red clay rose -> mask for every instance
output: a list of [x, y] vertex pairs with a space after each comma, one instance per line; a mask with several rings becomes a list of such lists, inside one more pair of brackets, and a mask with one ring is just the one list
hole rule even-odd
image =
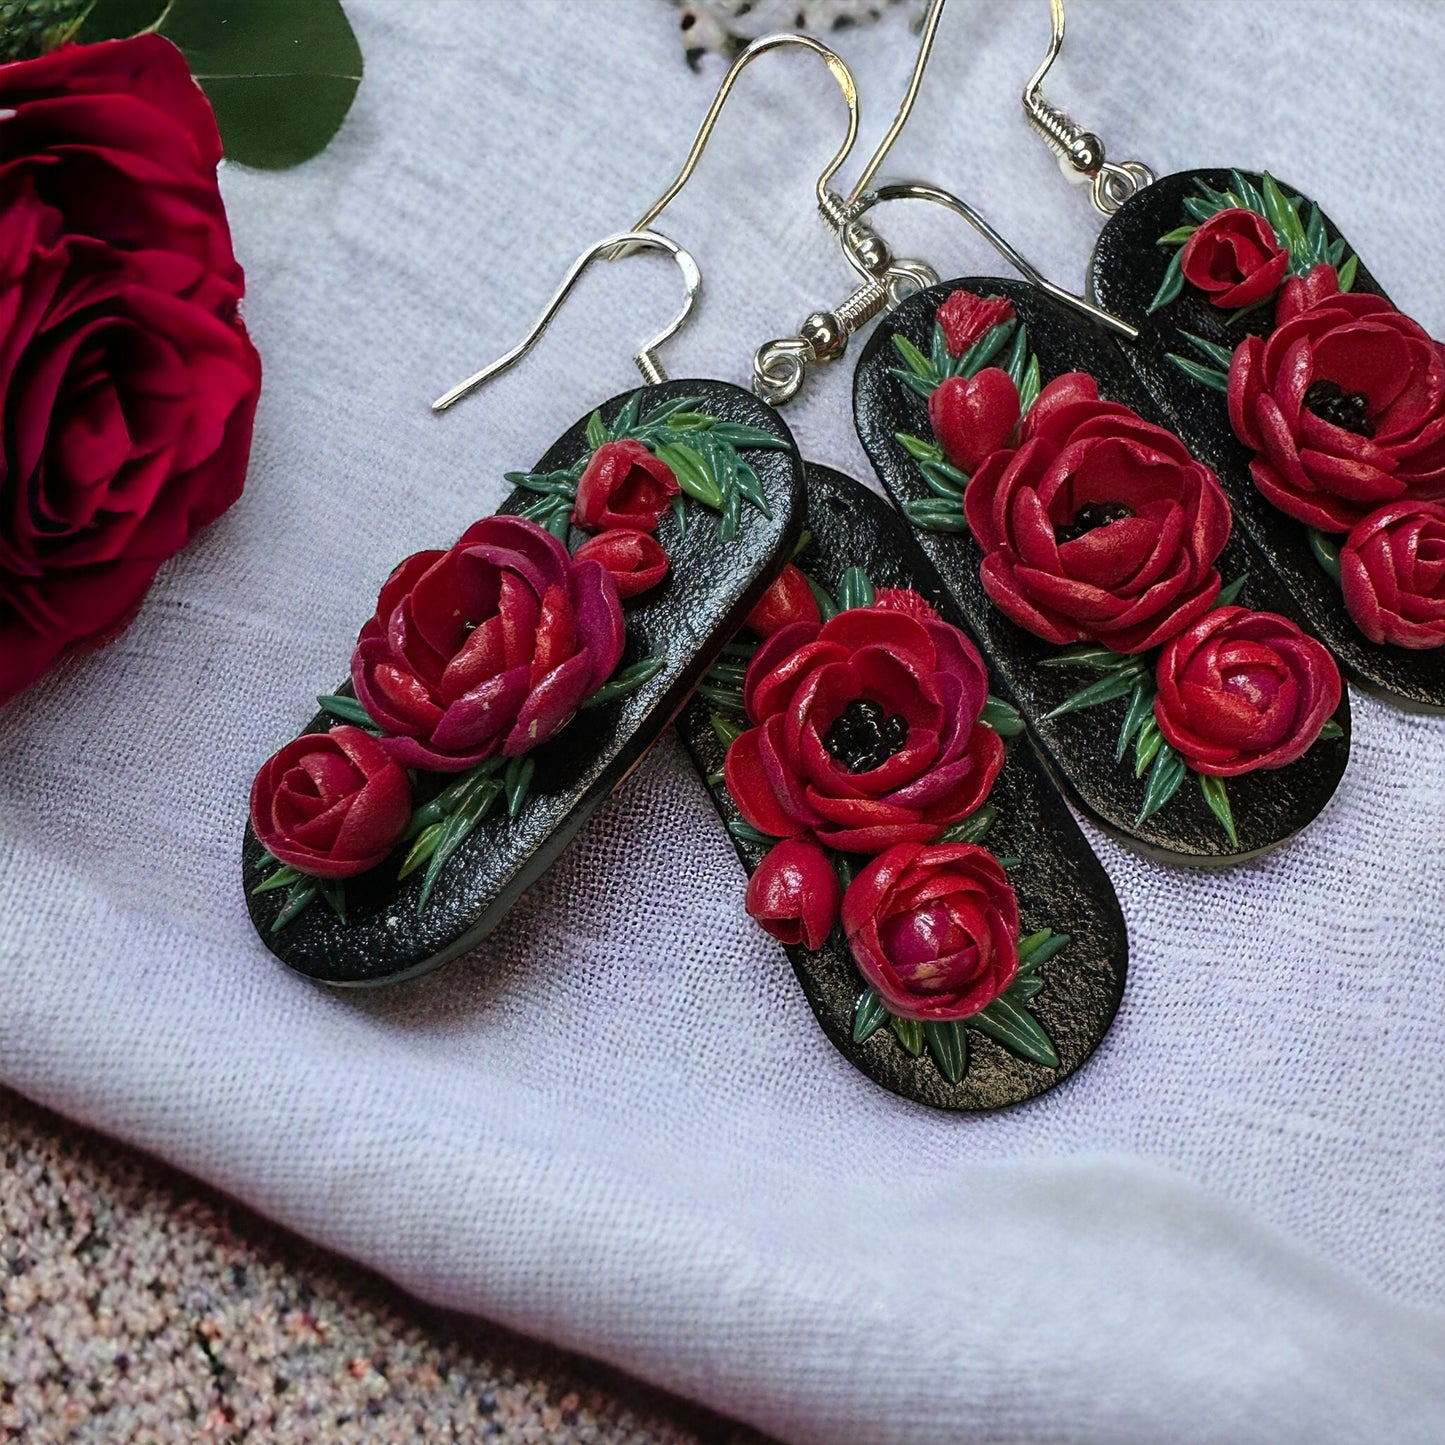
[[1007, 444], [1019, 420], [1020, 404], [1019, 394], [1009, 374], [998, 368], [987, 368], [969, 378], [947, 377], [931, 394], [928, 408], [931, 428], [949, 462], [970, 477], [987, 458]]
[[615, 582], [599, 562], [573, 559], [560, 541], [533, 521], [498, 514], [474, 524], [450, 550], [416, 553], [400, 564], [381, 589], [376, 614], [362, 629], [352, 661], [352, 685], [368, 713], [387, 732], [386, 749], [403, 765], [444, 772], [462, 770], [498, 753], [511, 757], [528, 752], [556, 734], [617, 667], [624, 645], [623, 619]]
[[818, 845], [801, 837], [778, 842], [764, 858], [749, 881], [746, 896], [746, 911], [771, 935], [787, 945], [802, 944], [811, 951], [822, 947], [837, 920], [841, 891], [837, 873]]
[[1336, 662], [1325, 648], [1282, 615], [1221, 606], [1166, 644], [1157, 664], [1158, 691], [1154, 708], [1159, 730], [1195, 772], [1224, 777], [1285, 766], [1304, 755], [1340, 702], [1341, 682]]
[[354, 726], [337, 726], [326, 734], [307, 734], [286, 745], [263, 765], [254, 779], [250, 801], [251, 826], [263, 847], [281, 862], [311, 876], [344, 879], [367, 871], [385, 860], [411, 819], [411, 791], [407, 774], [374, 736]]
[[1082, 373], [1067, 373], [1048, 383], [1021, 425], [1017, 449], [997, 452], [976, 472], [964, 495], [964, 511], [972, 533], [985, 553], [980, 576], [989, 597], [1011, 619], [1048, 642], [1069, 643], [1089, 639], [1123, 653], [1143, 652], [1184, 628], [1209, 608], [1221, 585], [1214, 563], [1230, 534], [1231, 510], [1213, 474], [1171, 433], [1145, 421], [1127, 406], [1099, 400], [1095, 380]]
[[133, 618], [160, 564], [237, 499], [243, 483], [260, 380], [259, 361], [235, 312], [243, 281], [232, 252], [214, 174], [219, 148], [208, 106], [174, 47], [152, 35], [141, 40], [63, 49], [41, 59], [0, 68], [0, 144], [0, 703], [18, 693], [61, 656], [105, 642]]
[[820, 623], [820, 613], [817, 601], [805, 576], [798, 567], [790, 562], [747, 616], [745, 626], [761, 637], [765, 637], [795, 622]]
[[968, 844], [924, 846], [906, 843], [889, 849], [863, 869], [845, 893], [842, 906], [843, 926], [859, 970], [892, 1015], [925, 1023], [966, 1019], [984, 1009], [1007, 990], [1017, 973], [1019, 917], [1015, 894], [999, 862], [982, 848]]
[[974, 810], [984, 799], [1004, 759], [1001, 739], [978, 720], [987, 695], [987, 673], [975, 648], [958, 629], [940, 620], [924, 621], [877, 605], [844, 611], [825, 624], [799, 622], [779, 630], [760, 645], [746, 672], [743, 697], [752, 726], [731, 744], [725, 763], [726, 785], [749, 824], [779, 838], [811, 833], [823, 844], [849, 852], [875, 853], [903, 841], [927, 841]]
[[1445, 646], [1445, 504], [1401, 502], [1380, 509], [1355, 527], [1340, 551], [1340, 578], [1346, 607], [1358, 627], [1370, 641], [1419, 650]]
[[661, 582], [669, 570], [668, 555], [654, 537], [636, 529], [616, 528], [590, 538], [579, 547], [573, 556], [579, 561], [592, 560], [603, 566], [612, 577], [620, 598], [636, 596], [649, 590]]
[[949, 353], [957, 359], [994, 326], [1013, 319], [1015, 313], [1010, 301], [1004, 297], [985, 298], [963, 289], [953, 291], [937, 310], [936, 319], [943, 330]]
[[1286, 514], [1322, 530], [1345, 533], [1380, 506], [1399, 500], [1433, 500], [1445, 497], [1445, 350], [1416, 323], [1378, 296], [1338, 292], [1334, 268], [1323, 266], [1284, 285], [1276, 310], [1276, 326], [1267, 338], [1248, 337], [1236, 348], [1230, 370], [1228, 397], [1230, 419], [1237, 437], [1256, 452], [1250, 471], [1261, 494]]
[[1264, 217], [1249, 209], [1235, 208], [1221, 211], [1202, 223], [1181, 249], [1181, 269], [1187, 282], [1208, 294], [1214, 307], [1233, 309], [1248, 307], [1266, 299], [1281, 285], [1289, 264], [1289, 252], [1280, 246], [1272, 226]]
[[594, 452], [579, 481], [573, 519], [580, 528], [594, 533], [620, 527], [655, 533], [660, 517], [681, 490], [670, 467], [639, 441], [629, 439], [604, 443]]

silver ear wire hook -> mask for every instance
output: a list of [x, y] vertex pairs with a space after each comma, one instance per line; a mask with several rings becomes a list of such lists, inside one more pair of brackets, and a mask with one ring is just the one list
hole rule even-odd
[[661, 250], [672, 256], [684, 277], [685, 295], [683, 307], [669, 325], [642, 346], [632, 359], [647, 383], [654, 384], [666, 380], [665, 374], [655, 355], [658, 348], [678, 331], [690, 314], [701, 288], [700, 270], [691, 254], [661, 233], [640, 228], [601, 239], [574, 262], [538, 320], [524, 339], [496, 360], [446, 392], [432, 403], [433, 412], [440, 413], [522, 359], [540, 339], [582, 274], [592, 262], [600, 258], [615, 259], [622, 250]]
[[1024, 87], [1021, 100], [1028, 123], [1060, 157], [1061, 166], [1074, 173], [1071, 179], [1092, 182], [1091, 199], [1101, 214], [1112, 215], [1125, 201], [1155, 180], [1153, 172], [1137, 160], [1117, 163], [1106, 160], [1104, 142], [1097, 134], [1087, 131], [1067, 114], [1047, 101], [1042, 92], [1042, 83], [1060, 53], [1065, 35], [1064, 0], [1050, 0], [1051, 38], [1046, 55]]
[[941, 205], [963, 218], [1026, 279], [1064, 305], [1132, 341], [1140, 335], [1137, 328], [1084, 298], [1068, 291], [1047, 278], [970, 205], [952, 193], [930, 184], [918, 182], [902, 182], [883, 185], [861, 197], [855, 210], [860, 217], [878, 204], [905, 199], [920, 199]]

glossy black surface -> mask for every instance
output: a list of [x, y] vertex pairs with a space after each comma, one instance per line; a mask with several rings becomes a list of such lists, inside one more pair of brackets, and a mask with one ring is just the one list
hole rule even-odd
[[[978, 578], [982, 551], [970, 535], [916, 531], [917, 541], [936, 568], [1019, 705], [1052, 775], [1074, 804], [1114, 837], [1165, 862], [1220, 866], [1252, 857], [1287, 840], [1315, 818], [1333, 794], [1348, 760], [1350, 723], [1347, 698], [1335, 714], [1345, 736], [1316, 743], [1301, 760], [1281, 770], [1258, 771], [1227, 781], [1239, 842], [1234, 848], [1190, 776], [1165, 806], [1140, 825], [1137, 821], [1146, 782], [1134, 776], [1130, 754], [1116, 764], [1115, 749], [1127, 698], [1045, 721], [1045, 714], [1093, 678], [1093, 674], [1039, 666], [1040, 660], [1062, 651], [1011, 622], [988, 599]], [[1130, 405], [1150, 420], [1166, 423], [1109, 334], [1020, 280], [972, 277], [944, 283], [911, 298], [879, 324], [863, 354], [855, 375], [855, 416], [860, 438], [888, 492], [899, 505], [930, 496], [914, 461], [895, 438], [896, 432], [931, 437], [926, 401], [898, 382], [888, 369], [898, 363], [891, 337], [899, 331], [927, 352], [936, 308], [956, 288], [1011, 299], [1027, 330], [1045, 382], [1066, 371], [1083, 369], [1096, 378], [1102, 396]], [[1268, 566], [1245, 542], [1237, 527], [1217, 565], [1226, 583], [1247, 572], [1240, 605], [1301, 618]]]
[[[1179, 435], [1215, 470], [1232, 503], [1239, 524], [1268, 559], [1292, 597], [1299, 617], [1330, 647], [1353, 682], [1410, 710], [1445, 711], [1445, 649], [1418, 651], [1370, 643], [1350, 620], [1338, 584], [1323, 571], [1309, 549], [1305, 525], [1276, 510], [1254, 487], [1249, 470], [1252, 451], [1237, 440], [1230, 425], [1225, 396], [1184, 374], [1168, 357], [1171, 353], [1201, 360], [1183, 332], [1232, 348], [1246, 333], [1267, 334], [1273, 323], [1273, 303], [1235, 326], [1196, 289], [1186, 285], [1180, 297], [1151, 316], [1148, 311], [1174, 250], [1156, 245], [1159, 236], [1191, 221], [1182, 203], [1200, 180], [1220, 191], [1230, 186], [1229, 171], [1201, 170], [1167, 176], [1132, 197], [1105, 225], [1094, 253], [1089, 280], [1099, 303], [1141, 329], [1138, 344], [1124, 348], [1134, 369]], [[1353, 290], [1385, 295], [1362, 263]], [[1331, 242], [1341, 234], [1328, 217], [1322, 217]]]
[[[289, 966], [317, 980], [340, 985], [376, 985], [410, 978], [459, 956], [483, 939], [514, 901], [544, 872], [597, 805], [623, 781], [666, 727], [783, 564], [799, 531], [801, 505], [801, 468], [789, 434], [776, 412], [740, 388], [713, 380], [690, 380], [648, 387], [643, 410], [677, 395], [700, 395], [712, 415], [770, 431], [791, 443], [788, 450], [739, 449], [755, 469], [770, 503], [772, 520], [745, 503], [735, 539], [726, 545], [718, 539], [718, 515], [700, 506], [690, 506], [685, 532], [668, 513], [657, 533], [671, 560], [670, 576], [655, 590], [624, 604], [627, 640], [621, 667], [658, 655], [666, 665], [633, 695], [577, 715], [555, 739], [535, 751], [536, 771], [526, 805], [514, 822], [501, 807], [477, 827], [443, 868], [424, 913], [416, 911], [423, 869], [397, 882], [402, 849], [378, 869], [346, 883], [347, 922], [343, 923], [320, 898], [277, 933], [269, 930], [282, 905], [283, 889], [254, 896], [249, 892], [265, 874], [266, 856], [248, 825], [244, 838], [242, 872], [253, 924], [268, 947]], [[570, 466], [586, 448], [583, 417], [544, 455], [536, 471]], [[374, 606], [374, 591], [358, 585], [358, 628]], [[610, 422], [632, 391], [602, 404], [603, 420]], [[436, 776], [417, 789], [419, 802], [450, 780]], [[325, 713], [313, 716], [302, 732], [325, 730], [334, 721]], [[500, 511], [517, 512], [531, 495], [516, 490]]]
[[[1009, 742], [1007, 760], [988, 798], [998, 816], [982, 844], [997, 856], [1019, 858], [1009, 875], [1018, 895], [1024, 935], [1046, 926], [1071, 936], [1070, 944], [1039, 969], [1045, 986], [1028, 1006], [1049, 1033], [1061, 1063], [1056, 1070], [1021, 1058], [984, 1034], [968, 1028], [969, 1066], [961, 1083], [950, 1085], [927, 1054], [911, 1058], [886, 1025], [860, 1046], [851, 1038], [855, 1004], [864, 986], [839, 928], [818, 952], [790, 946], [786, 951], [823, 1030], [839, 1050], [870, 1078], [904, 1097], [945, 1110], [979, 1110], [1021, 1102], [1059, 1084], [1087, 1060], [1112, 1023], [1124, 988], [1128, 936], [1113, 886], [1024, 738]], [[841, 574], [852, 565], [862, 567], [877, 587], [912, 587], [935, 605], [945, 619], [969, 631], [936, 571], [916, 546], [902, 517], [875, 494], [844, 475], [811, 464], [806, 468], [808, 548], [797, 559], [800, 566], [835, 595]], [[679, 731], [703, 777], [720, 772], [725, 752], [711, 725], [712, 705], [695, 697], [679, 719]], [[729, 824], [740, 819], [723, 782], [709, 783], [715, 805]], [[766, 851], [762, 846], [734, 840], [747, 871], [755, 869]], [[991, 691], [1007, 699], [1007, 687], [996, 672], [990, 672]], [[737, 907], [744, 907], [744, 886], [739, 878]]]

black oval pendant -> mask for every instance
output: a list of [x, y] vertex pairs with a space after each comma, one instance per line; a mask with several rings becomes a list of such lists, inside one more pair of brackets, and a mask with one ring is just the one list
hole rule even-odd
[[[1329, 218], [1309, 199], [1256, 173], [1201, 170], [1169, 175], [1137, 193], [1104, 225], [1091, 263], [1090, 284], [1100, 304], [1141, 329], [1137, 344], [1121, 347], [1172, 427], [1216, 472], [1233, 505], [1237, 520], [1293, 597], [1298, 614], [1332, 650], [1353, 682], [1410, 710], [1445, 711], [1445, 647], [1419, 651], [1368, 640], [1346, 610], [1332, 554], [1342, 538], [1312, 534], [1305, 522], [1278, 509], [1259, 491], [1250, 474], [1257, 453], [1235, 436], [1224, 390], [1234, 350], [1247, 335], [1267, 338], [1275, 328], [1276, 291], [1246, 307], [1220, 306], [1181, 275], [1179, 237], [1232, 201], [1241, 201], [1289, 244], [1291, 271], [1302, 276], [1314, 265], [1333, 265], [1351, 292], [1385, 296]], [[1306, 394], [1305, 408], [1349, 431], [1361, 433], [1370, 425], [1360, 412], [1363, 400], [1325, 382]]]
[[[641, 761], [783, 564], [800, 526], [801, 466], [790, 434], [777, 413], [737, 386], [713, 380], [672, 381], [616, 396], [570, 429], [549, 451], [499, 510], [529, 516], [565, 539], [573, 503], [567, 488], [598, 444], [621, 436], [639, 439], [670, 457], [684, 494], [656, 532], [671, 565], [662, 583], [622, 605], [627, 640], [613, 680], [646, 677], [619, 697], [605, 687], [553, 737], [510, 767], [479, 775], [415, 774], [413, 827], [384, 863], [340, 885], [339, 910], [319, 895], [285, 919], [296, 885], [262, 888], [278, 866], [247, 826], [242, 871], [253, 923], [267, 947], [291, 967], [319, 981], [340, 985], [374, 985], [405, 980], [451, 960], [477, 944], [556, 857], [592, 811]], [[358, 706], [349, 682], [309, 721], [307, 733], [352, 720]], [[430, 842], [447, 845], [447, 827], [460, 835], [436, 867], [436, 848], [422, 867], [413, 855]]]
[[[1022, 919], [1019, 976], [997, 1006], [946, 1030], [891, 1020], [869, 997], [839, 924], [821, 949], [787, 946], [791, 964], [828, 1039], [860, 1070], [891, 1091], [933, 1107], [954, 1110], [990, 1109], [1027, 1100], [1061, 1083], [1087, 1060], [1108, 1030], [1121, 1000], [1127, 965], [1127, 932], [1113, 886], [1034, 754], [1020, 735], [1013, 740], [985, 804], [957, 826], [996, 857], [1005, 858]], [[850, 577], [864, 576], [870, 588], [907, 588], [920, 594], [948, 622], [969, 632], [944, 582], [917, 545], [899, 514], [861, 484], [828, 468], [807, 465], [807, 542], [796, 561], [819, 591], [847, 607]], [[740, 666], [722, 667], [683, 712], [678, 728], [751, 875], [772, 846], [744, 823], [722, 778], [726, 738], [747, 724], [736, 689]], [[1010, 702], [1003, 677], [991, 669], [990, 687], [1006, 703]], [[870, 861], [858, 856], [855, 872]]]
[[[1086, 815], [1119, 840], [1165, 862], [1221, 866], [1249, 859], [1286, 841], [1311, 821], [1330, 800], [1349, 755], [1349, 702], [1342, 697], [1328, 733], [1288, 766], [1228, 778], [1221, 804], [1218, 784], [1203, 784], [1197, 774], [1165, 776], [1160, 770], [1169, 753], [1156, 745], [1142, 688], [1140, 710], [1122, 668], [1059, 665], [1062, 649], [1015, 624], [992, 603], [979, 579], [982, 550], [968, 532], [962, 513], [962, 484], [926, 456], [923, 443], [932, 444], [925, 371], [949, 365], [934, 326], [937, 309], [956, 289], [1010, 301], [1018, 324], [990, 365], [1022, 370], [1021, 358], [1031, 353], [1039, 367], [1020, 389], [1035, 391], [1065, 372], [1086, 371], [1097, 383], [1100, 396], [1130, 406], [1151, 422], [1161, 418], [1111, 336], [1025, 282], [998, 278], [964, 278], [918, 293], [883, 320], [869, 341], [855, 375], [855, 420], [862, 443], [889, 494], [914, 524], [918, 543], [936, 568], [1026, 720], [1054, 780]], [[1238, 605], [1291, 616], [1291, 600], [1236, 526], [1216, 565], [1226, 586], [1239, 583]], [[1105, 697], [1099, 703], [1058, 711], [1095, 684]], [[1104, 516], [1082, 518], [1082, 525], [1109, 523]]]

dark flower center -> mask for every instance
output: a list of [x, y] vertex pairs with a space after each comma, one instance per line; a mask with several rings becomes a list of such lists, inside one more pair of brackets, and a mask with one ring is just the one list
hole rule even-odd
[[1362, 392], [1347, 393], [1340, 384], [1332, 380], [1322, 379], [1312, 383], [1304, 394], [1303, 405], [1320, 418], [1350, 433], [1367, 438], [1374, 437], [1375, 427], [1368, 415], [1369, 398]]
[[1136, 515], [1131, 508], [1121, 503], [1090, 503], [1079, 509], [1070, 522], [1055, 530], [1056, 541], [1059, 545], [1076, 539], [1097, 528]]
[[908, 733], [907, 719], [899, 713], [886, 717], [883, 707], [870, 699], [860, 698], [852, 700], [823, 735], [823, 745], [828, 754], [854, 774], [878, 768], [905, 745]]

